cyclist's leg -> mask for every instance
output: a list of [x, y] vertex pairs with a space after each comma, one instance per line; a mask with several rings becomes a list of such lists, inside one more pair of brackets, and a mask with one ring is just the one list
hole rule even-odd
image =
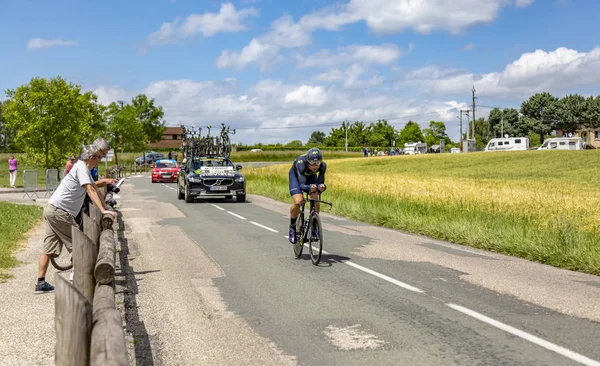
[[292, 244], [296, 244], [296, 220], [300, 212], [299, 202], [300, 204], [303, 199], [302, 191], [301, 191], [297, 176], [293, 169], [290, 169], [289, 174], [289, 190], [293, 200], [293, 203], [290, 208], [290, 219], [289, 236], [289, 240]]

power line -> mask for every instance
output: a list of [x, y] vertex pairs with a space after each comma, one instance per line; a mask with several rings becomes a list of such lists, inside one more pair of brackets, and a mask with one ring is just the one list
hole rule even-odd
[[[342, 123], [348, 121], [344, 120], [344, 121], [333, 122], [329, 122], [318, 124], [298, 126], [271, 127], [240, 127], [234, 128], [237, 130], [269, 130], [292, 129], [310, 128], [329, 127], [333, 127], [338, 126]], [[437, 114], [454, 110], [459, 108], [454, 107], [433, 111], [410, 115], [405, 115], [388, 118], [379, 118], [375, 120], [371, 120], [363, 121], [361, 122], [375, 122], [381, 120], [392, 121], [402, 119], [419, 117], [433, 114]], [[196, 124], [183, 124], [186, 126], [198, 125]], [[216, 125], [215, 128], [219, 128]]]

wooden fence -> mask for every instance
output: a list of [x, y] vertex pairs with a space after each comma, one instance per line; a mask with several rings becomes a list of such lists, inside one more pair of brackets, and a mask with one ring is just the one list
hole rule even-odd
[[115, 307], [115, 268], [116, 246], [113, 227], [113, 217], [109, 215], [102, 215], [99, 208], [90, 203], [90, 215], [83, 214], [83, 232], [76, 227], [72, 228], [73, 248], [72, 254], [74, 269], [73, 283], [57, 273], [55, 277], [56, 286], [55, 303], [55, 328], [56, 334], [55, 365], [75, 365], [79, 366], [96, 365], [129, 365], [121, 314]]

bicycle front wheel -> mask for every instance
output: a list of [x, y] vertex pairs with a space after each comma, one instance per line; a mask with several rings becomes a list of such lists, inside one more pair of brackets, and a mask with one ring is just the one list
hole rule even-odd
[[309, 251], [311, 258], [311, 260], [314, 265], [318, 265], [321, 259], [323, 242], [322, 224], [318, 213], [314, 212], [310, 215], [309, 225], [309, 229], [308, 233], [309, 239]]
[[73, 267], [72, 258], [72, 254], [68, 252], [68, 251], [63, 245], [63, 247], [59, 256], [57, 257], [51, 257], [50, 261], [55, 268], [60, 271], [64, 271], [69, 270]]

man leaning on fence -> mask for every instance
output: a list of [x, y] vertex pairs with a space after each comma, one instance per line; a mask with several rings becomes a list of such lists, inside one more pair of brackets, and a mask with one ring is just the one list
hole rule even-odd
[[45, 233], [43, 251], [39, 258], [38, 273], [38, 280], [34, 290], [36, 294], [52, 292], [55, 288], [44, 280], [51, 256], [58, 256], [64, 247], [72, 253], [72, 227], [78, 227], [75, 218], [81, 209], [86, 192], [94, 204], [101, 209], [101, 213], [116, 216], [114, 212], [106, 209], [90, 174], [91, 169], [98, 166], [99, 162], [103, 155], [102, 150], [95, 145], [86, 145], [83, 149], [80, 158], [61, 182], [50, 198], [44, 211]]

